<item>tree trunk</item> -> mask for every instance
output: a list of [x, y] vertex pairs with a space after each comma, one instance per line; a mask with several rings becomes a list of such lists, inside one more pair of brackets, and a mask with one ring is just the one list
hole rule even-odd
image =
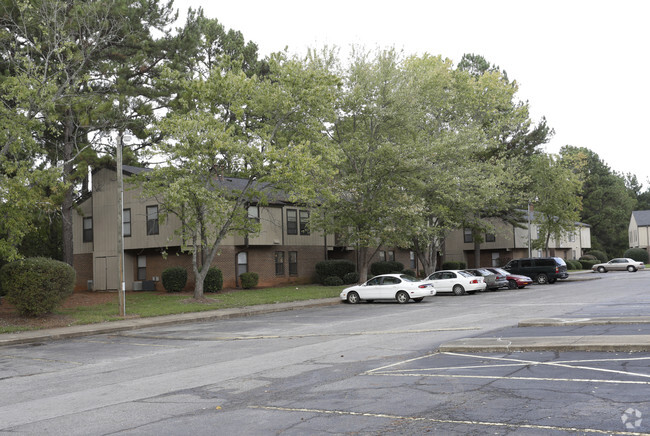
[[73, 233], [72, 222], [73, 200], [73, 184], [71, 178], [73, 170], [73, 164], [72, 160], [74, 143], [73, 138], [73, 116], [72, 111], [69, 107], [65, 113], [64, 129], [63, 172], [63, 180], [69, 184], [64, 196], [62, 204], [62, 233], [63, 261], [73, 266]]
[[368, 259], [367, 252], [369, 250], [365, 247], [359, 247], [358, 251], [359, 257], [359, 279], [362, 284], [368, 280]]
[[474, 245], [474, 268], [478, 268], [481, 266], [480, 263], [480, 252], [481, 252], [480, 248], [480, 244], [479, 242], [475, 242]]

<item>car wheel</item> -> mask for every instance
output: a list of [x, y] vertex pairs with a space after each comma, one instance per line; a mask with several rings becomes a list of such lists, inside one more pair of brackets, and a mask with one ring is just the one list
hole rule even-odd
[[633, 266], [631, 265], [627, 267], [627, 270], [630, 272], [635, 272], [638, 270]]
[[457, 284], [456, 286], [455, 284], [452, 290], [455, 295], [463, 295], [465, 292], [463, 286]]
[[416, 298], [412, 299], [414, 300], [414, 302], [418, 303], [423, 301], [424, 297], [418, 297], [420, 298]]
[[508, 284], [508, 288], [512, 290], [517, 288], [517, 284], [515, 280], [509, 280]]
[[597, 267], [599, 268], [597, 269], [599, 273], [604, 273], [608, 271], [602, 266], [599, 266], [601, 267]]
[[539, 274], [536, 278], [536, 282], [539, 284], [547, 284], [548, 282], [548, 278], [546, 274]]
[[518, 289], [523, 289], [526, 287], [524, 286], [519, 286]]
[[358, 293], [354, 292], [349, 292], [347, 296], [347, 299], [348, 303], [352, 304], [356, 304], [360, 302], [360, 298]]
[[407, 292], [403, 291], [399, 291], [396, 295], [396, 300], [401, 304], [407, 303], [409, 301], [410, 297]]

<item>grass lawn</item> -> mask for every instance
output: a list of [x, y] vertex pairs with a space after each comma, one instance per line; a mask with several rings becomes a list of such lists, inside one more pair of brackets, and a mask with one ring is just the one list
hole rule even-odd
[[[251, 306], [256, 305], [338, 297], [345, 286], [338, 286], [328, 287], [317, 285], [294, 286], [266, 288], [213, 293], [205, 293], [206, 301], [199, 302], [193, 299], [191, 293], [130, 292], [126, 293], [126, 311], [127, 317], [152, 317], [164, 315], [207, 311], [220, 309]], [[53, 322], [59, 319], [65, 319], [64, 325], [88, 324], [120, 320], [117, 293], [108, 293], [109, 301], [105, 301], [98, 304], [71, 306], [56, 309], [53, 314], [44, 316], [54, 319], [50, 323], [42, 319], [35, 319], [33, 323], [24, 318], [20, 318], [20, 325], [5, 322], [0, 327], [0, 333], [4, 333], [60, 326]]]

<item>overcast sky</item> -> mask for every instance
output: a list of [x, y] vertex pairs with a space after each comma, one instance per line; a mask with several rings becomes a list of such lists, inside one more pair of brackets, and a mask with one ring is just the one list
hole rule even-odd
[[556, 134], [544, 150], [556, 154], [564, 144], [590, 148], [615, 171], [634, 174], [646, 188], [650, 186], [650, 32], [650, 0], [587, 1], [569, 0], [404, 0], [398, 1], [370, 0], [339, 0], [317, 1], [310, 0], [184, 1], [176, 0], [175, 5], [183, 11], [190, 7], [202, 6], [208, 17], [216, 18], [227, 28], [241, 31], [246, 39], [255, 42], [263, 56], [287, 48], [290, 53], [305, 54], [307, 47], [337, 46], [343, 49], [357, 43], [369, 49], [395, 47], [410, 55], [428, 53], [445, 57], [457, 64], [464, 53], [480, 54], [503, 70], [520, 85], [518, 99], [529, 102], [533, 121], [545, 116]]

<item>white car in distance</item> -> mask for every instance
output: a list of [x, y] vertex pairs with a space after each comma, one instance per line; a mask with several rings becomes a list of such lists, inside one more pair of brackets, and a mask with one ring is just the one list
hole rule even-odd
[[361, 302], [363, 300], [370, 302], [374, 300], [395, 300], [400, 304], [406, 303], [411, 299], [416, 302], [420, 302], [426, 297], [433, 296], [437, 293], [434, 287], [430, 282], [419, 280], [406, 274], [382, 274], [374, 277], [362, 284], [352, 286], [343, 290], [340, 295], [341, 300], [354, 304]]
[[471, 294], [476, 292], [485, 290], [487, 286], [483, 276], [475, 276], [466, 271], [460, 270], [441, 270], [433, 273], [427, 277], [426, 281], [431, 281], [438, 292], [450, 292], [456, 295], [462, 295], [466, 293]]

